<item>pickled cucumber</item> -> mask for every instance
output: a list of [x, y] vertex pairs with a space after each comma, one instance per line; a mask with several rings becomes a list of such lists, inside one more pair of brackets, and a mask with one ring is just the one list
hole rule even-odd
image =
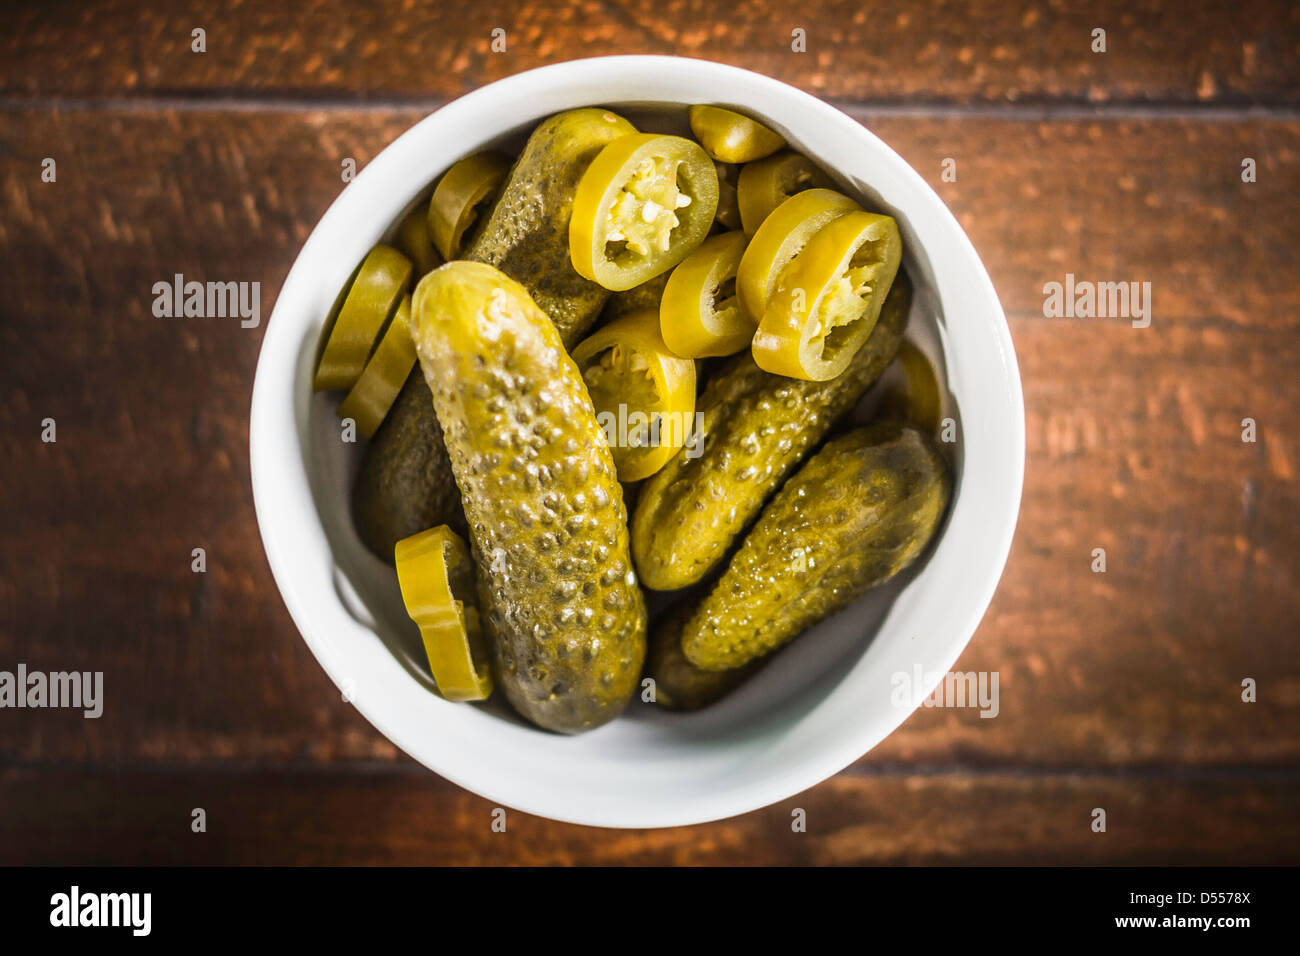
[[637, 131], [630, 122], [607, 110], [583, 107], [550, 117], [536, 127], [510, 172], [501, 193], [483, 225], [464, 249], [463, 258], [492, 265], [526, 287], [536, 304], [550, 316], [567, 348], [576, 342], [593, 322], [610, 293], [574, 270], [570, 257], [569, 223], [579, 180], [597, 154], [611, 140]]
[[353, 514], [361, 540], [376, 556], [392, 564], [395, 546], [399, 540], [434, 526], [446, 524], [461, 534], [465, 530], [459, 492], [452, 478], [441, 429], [433, 410], [431, 395], [420, 368], [414, 368], [367, 448], [353, 493]]
[[[576, 184], [592, 158], [609, 140], [635, 130], [630, 123], [604, 109], [581, 109], [559, 114], [541, 123], [529, 139], [483, 227], [476, 229], [463, 257], [495, 265], [524, 286], [551, 317], [566, 347], [576, 344], [601, 311], [609, 292], [576, 274], [569, 259], [568, 217]], [[458, 493], [442, 445], [442, 436], [428, 388], [418, 370], [391, 409], [366, 454], [354, 493], [354, 510], [363, 540], [380, 556], [391, 562], [393, 545], [401, 538], [443, 522], [462, 528]]]
[[825, 382], [796, 380], [770, 374], [757, 367], [748, 351], [735, 358], [709, 380], [696, 406], [701, 426], [690, 443], [644, 484], [632, 521], [632, 550], [643, 584], [657, 590], [676, 590], [698, 581], [723, 559], [736, 536], [755, 518], [773, 491], [878, 377], [894, 358], [903, 334], [911, 301], [911, 287], [901, 271], [884, 305], [876, 326], [844, 374]]
[[918, 430], [893, 423], [882, 423], [856, 429], [831, 441], [796, 473], [766, 508], [712, 591], [685, 625], [681, 640], [683, 654], [690, 663], [706, 671], [738, 669], [780, 646], [908, 566], [925, 550], [947, 509], [952, 483], [946, 462], [930, 439]]
[[682, 651], [681, 638], [684, 627], [694, 611], [694, 604], [683, 601], [666, 611], [652, 628], [647, 654], [646, 673], [654, 682], [654, 702], [668, 710], [681, 711], [694, 711], [710, 705], [724, 696], [752, 675], [759, 665], [758, 660], [742, 668], [706, 671], [691, 664]]
[[420, 282], [413, 301], [414, 339], [462, 497], [479, 575], [480, 598], [492, 644], [497, 683], [518, 712], [541, 727], [562, 732], [586, 731], [618, 716], [637, 687], [645, 654], [646, 607], [631, 564], [623, 496], [610, 453], [577, 366], [565, 351], [558, 330], [521, 285], [487, 264], [461, 261], [442, 266]]

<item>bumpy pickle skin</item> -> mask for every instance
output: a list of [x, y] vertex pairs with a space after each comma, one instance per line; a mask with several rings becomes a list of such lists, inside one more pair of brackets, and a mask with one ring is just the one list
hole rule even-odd
[[610, 293], [574, 270], [570, 257], [569, 226], [575, 193], [584, 172], [606, 143], [637, 130], [625, 119], [605, 109], [583, 108], [558, 114], [539, 123], [527, 141], [489, 215], [462, 252], [463, 258], [492, 265], [526, 287], [535, 302], [551, 317], [567, 348], [576, 342], [596, 318]]
[[459, 492], [452, 477], [441, 428], [433, 411], [432, 399], [421, 370], [417, 365], [408, 378], [368, 446], [353, 490], [353, 515], [360, 538], [370, 551], [382, 560], [393, 564], [396, 542], [436, 525], [447, 524], [460, 533], [465, 528]]
[[781, 646], [910, 565], [924, 551], [940, 525], [951, 495], [951, 477], [946, 463], [931, 439], [914, 429], [890, 422], [858, 428], [829, 442], [798, 471], [767, 506], [721, 578], [684, 627], [681, 646], [687, 661], [706, 671], [738, 669]]
[[[629, 122], [603, 109], [581, 109], [555, 115], [535, 128], [484, 223], [471, 228], [463, 257], [492, 264], [523, 284], [551, 318], [568, 348], [576, 344], [598, 316], [610, 293], [576, 274], [569, 259], [568, 218], [575, 186], [592, 158], [610, 140], [635, 130]], [[366, 453], [354, 493], [354, 511], [362, 539], [378, 556], [391, 563], [395, 541], [442, 522], [463, 528], [459, 496], [451, 474], [429, 390], [418, 370], [391, 409]]]
[[647, 654], [646, 675], [654, 681], [654, 703], [670, 711], [687, 712], [703, 709], [724, 697], [751, 676], [761, 664], [757, 661], [745, 667], [726, 670], [704, 671], [689, 662], [682, 651], [681, 638], [684, 627], [696, 607], [693, 603], [683, 601], [671, 608], [652, 626]]
[[696, 406], [700, 428], [690, 443], [643, 485], [632, 522], [633, 555], [643, 584], [655, 590], [677, 590], [698, 582], [723, 559], [734, 540], [753, 520], [784, 479], [881, 375], [894, 357], [901, 342], [911, 304], [911, 285], [900, 271], [874, 329], [844, 373], [826, 382], [795, 380], [769, 374], [756, 366], [750, 352], [741, 353], [710, 378]]
[[646, 610], [631, 562], [624, 504], [613, 461], [576, 363], [565, 352], [559, 332], [522, 286], [487, 264], [455, 261], [434, 271], [417, 286], [413, 306], [414, 338], [464, 505], [479, 576], [480, 602], [491, 639], [497, 683], [520, 714], [543, 728], [566, 733], [585, 732], [618, 716], [637, 687], [645, 654]]

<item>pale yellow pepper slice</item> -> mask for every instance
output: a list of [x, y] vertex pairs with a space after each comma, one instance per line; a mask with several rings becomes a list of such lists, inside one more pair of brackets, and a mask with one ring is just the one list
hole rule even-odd
[[420, 628], [430, 668], [440, 694], [450, 701], [475, 701], [488, 699], [493, 687], [478, 609], [474, 601], [474, 571], [469, 552], [463, 540], [444, 524], [398, 541], [395, 547], [395, 560], [400, 589], [407, 612]]
[[756, 363], [766, 371], [803, 380], [826, 381], [842, 373], [873, 330], [901, 262], [901, 238], [894, 218], [876, 213], [849, 212], [820, 229], [784, 271], [769, 298], [753, 340], [752, 351]]
[[802, 191], [813, 188], [832, 188], [835, 184], [824, 171], [804, 155], [787, 150], [761, 160], [743, 165], [737, 181], [737, 201], [744, 231], [752, 236], [768, 216], [790, 197]]
[[737, 271], [747, 244], [744, 232], [734, 231], [710, 237], [673, 270], [665, 287], [659, 308], [659, 317], [662, 336], [669, 349], [677, 355], [690, 358], [731, 355], [749, 345], [758, 321], [743, 308], [735, 289]]
[[696, 105], [689, 108], [688, 113], [691, 129], [697, 139], [713, 159], [724, 163], [741, 164], [763, 159], [783, 148], [787, 143], [779, 134], [746, 115], [725, 108], [708, 105]]
[[840, 193], [825, 189], [810, 189], [790, 197], [768, 217], [754, 234], [744, 253], [737, 271], [737, 293], [744, 308], [756, 321], [763, 315], [770, 292], [775, 286], [781, 274], [817, 231], [836, 218], [861, 208], [854, 200]]
[[357, 431], [368, 440], [383, 421], [415, 364], [417, 357], [410, 330], [411, 298], [410, 294], [403, 296], [396, 312], [366, 365], [362, 374], [339, 406], [338, 413], [340, 419], [351, 418], [356, 424]]
[[427, 227], [435, 247], [444, 259], [449, 261], [459, 258], [466, 234], [474, 223], [480, 218], [482, 210], [499, 192], [510, 169], [510, 158], [497, 153], [483, 152], [466, 157], [453, 164], [442, 177], [435, 188], [427, 212]]
[[667, 464], [688, 439], [694, 424], [696, 369], [694, 361], [674, 354], [663, 341], [657, 309], [644, 309], [615, 319], [578, 345], [572, 353], [587, 386], [600, 427], [604, 430], [620, 481], [631, 482], [646, 478]]
[[428, 228], [427, 203], [421, 202], [404, 218], [398, 228], [396, 242], [399, 249], [412, 261], [414, 268], [414, 281], [418, 282], [418, 279], [440, 264], [440, 257], [434, 246]]
[[903, 381], [886, 392], [879, 409], [877, 417], [884, 420], [908, 421], [931, 436], [938, 431], [942, 407], [942, 393], [934, 366], [924, 352], [911, 341], [904, 339], [894, 362], [901, 368]]
[[412, 270], [412, 262], [396, 249], [382, 244], [374, 247], [366, 257], [352, 282], [330, 331], [316, 371], [313, 387], [316, 391], [350, 389], [358, 380], [382, 330], [397, 306], [402, 295], [408, 291]]

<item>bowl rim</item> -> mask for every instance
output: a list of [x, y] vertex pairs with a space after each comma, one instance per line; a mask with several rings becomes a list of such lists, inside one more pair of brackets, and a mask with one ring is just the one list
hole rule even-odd
[[[400, 181], [404, 154], [438, 139], [440, 126], [483, 127], [487, 139], [503, 128], [482, 120], [494, 102], [541, 104], [525, 123], [555, 112], [545, 105], [558, 98], [586, 96], [577, 106], [634, 102], [683, 102], [656, 89], [656, 82], [677, 89], [738, 91], [802, 114], [799, 123], [817, 124], [818, 136], [846, 138], [862, 144], [879, 167], [909, 187], [909, 200], [927, 215], [927, 230], [943, 236], [944, 265], [934, 275], [962, 272], [964, 298], [980, 305], [962, 309], [985, 318], [978, 331], [961, 329], [961, 336], [980, 335], [997, 368], [987, 369], [994, 392], [971, 425], [991, 430], [998, 454], [981, 454], [983, 492], [991, 497], [968, 503], [965, 514], [993, 537], [983, 545], [983, 565], [961, 576], [965, 597], [942, 642], [925, 662], [941, 680], [971, 639], [992, 599], [1009, 553], [1019, 511], [1024, 469], [1025, 424], [1021, 382], [1009, 328], [994, 286], [967, 235], [937, 193], [895, 152], [858, 121], [815, 96], [776, 79], [735, 66], [686, 57], [635, 55], [584, 58], [548, 65], [500, 79], [461, 96], [421, 119], [389, 144], [342, 190], [309, 235], [287, 276], [267, 323], [255, 374], [249, 422], [250, 472], [259, 530], [276, 585], [303, 640], [348, 701], [349, 674], [370, 667], [333, 638], [330, 628], [340, 627], [337, 610], [322, 606], [320, 580], [334, 574], [334, 564], [310, 490], [303, 436], [305, 411], [294, 392], [302, 333], [318, 325], [335, 290], [321, 290], [317, 274], [337, 275], [343, 262], [355, 263], [426, 184], [420, 182], [395, 190], [386, 184]], [[462, 787], [500, 805], [568, 823], [625, 828], [689, 825], [726, 818], [785, 800], [845, 769], [893, 732], [920, 704], [852, 726], [795, 764], [740, 791], [698, 793], [667, 806], [619, 807], [573, 800], [573, 794], [529, 792], [529, 783], [497, 775], [486, 781], [478, 766], [433, 733], [417, 739], [395, 722], [385, 689], [357, 687], [349, 701], [391, 742], [426, 767]], [[378, 224], [369, 234], [348, 224], [366, 213]], [[644, 95], [627, 97], [613, 91], [640, 89]], [[945, 535], [951, 531], [957, 509], [954, 501]], [[944, 351], [951, 372], [953, 363], [946, 340]]]

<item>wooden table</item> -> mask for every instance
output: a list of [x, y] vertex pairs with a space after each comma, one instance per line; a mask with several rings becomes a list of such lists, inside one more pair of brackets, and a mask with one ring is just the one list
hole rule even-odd
[[[0, 372], [4, 483], [0, 557], [0, 669], [103, 670], [107, 708], [99, 721], [65, 711], [0, 710], [0, 862], [445, 863], [1300, 863], [1300, 658], [1298, 652], [1300, 309], [1300, 8], [1284, 2], [1047, 4], [1014, 0], [915, 5], [875, 2], [624, 2], [425, 4], [393, 0], [250, 3], [148, 1], [39, 4], [3, 14], [0, 167], [3, 171]], [[851, 769], [789, 802], [715, 825], [626, 833], [580, 828], [513, 813], [507, 834], [491, 832], [491, 804], [421, 769], [344, 702], [300, 639], [275, 589], [254, 523], [247, 456], [249, 392], [264, 326], [152, 316], [152, 284], [173, 277], [262, 282], [264, 316], [311, 227], [342, 188], [341, 161], [365, 162], [427, 112], [488, 80], [585, 54], [666, 52], [735, 63], [788, 81], [845, 108], [901, 153], [949, 204], [983, 256], [1007, 310], [1025, 384], [1029, 456], [1020, 524], [1000, 590], [958, 669], [1000, 672], [1001, 714], [991, 721], [968, 709], [923, 709]], [[1150, 281], [1155, 312], [1149, 329], [1110, 319], [1044, 318], [1044, 284], [1069, 274], [1095, 281]], [[808, 833], [791, 833], [791, 807], [807, 809]], [[191, 832], [193, 807], [207, 810], [207, 833]], [[190, 571], [194, 547], [206, 548], [207, 573]], [[1108, 812], [1106, 833], [1091, 830], [1093, 807]], [[1242, 679], [1257, 681], [1257, 702], [1242, 702]], [[489, 50], [495, 27], [506, 30], [506, 52]], [[192, 52], [192, 29], [206, 30], [206, 53]], [[1106, 29], [1106, 53], [1092, 52], [1094, 27]], [[791, 52], [792, 30], [805, 30], [807, 52]], [[1091, 570], [1095, 547], [1107, 550], [1106, 573]], [[57, 442], [41, 441], [44, 419], [56, 420]], [[1243, 418], [1256, 421], [1257, 441], [1243, 442]], [[42, 181], [44, 158], [56, 160], [56, 181]]]

